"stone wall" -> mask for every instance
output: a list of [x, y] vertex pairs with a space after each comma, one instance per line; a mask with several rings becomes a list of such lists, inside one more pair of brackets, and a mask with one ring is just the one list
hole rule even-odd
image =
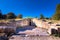
[[37, 27], [39, 27], [47, 29], [51, 26], [47, 23], [49, 22], [45, 22], [41, 20], [36, 19], [32, 19], [33, 23], [34, 22]]
[[5, 29], [9, 29], [6, 31], [10, 31], [10, 29], [15, 31], [13, 32], [16, 32], [16, 23], [12, 22], [2, 23], [4, 22], [0, 23], [0, 32], [4, 32]]
[[17, 21], [16, 24], [19, 28], [21, 26], [22, 27], [26, 26], [30, 26], [30, 21], [31, 23], [30, 19], [22, 19], [24, 20]]

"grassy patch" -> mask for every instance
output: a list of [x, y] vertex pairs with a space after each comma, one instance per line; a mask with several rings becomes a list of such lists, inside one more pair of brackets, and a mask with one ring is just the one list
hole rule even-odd
[[53, 34], [53, 36], [58, 37], [60, 38], [60, 34]]

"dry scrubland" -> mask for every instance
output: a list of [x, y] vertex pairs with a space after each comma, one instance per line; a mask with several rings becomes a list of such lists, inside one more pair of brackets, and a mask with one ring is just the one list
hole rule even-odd
[[48, 22], [59, 23], [60, 21], [60, 20], [47, 20]]
[[0, 22], [9, 22], [10, 20], [14, 20], [18, 21], [19, 20], [24, 20], [22, 19], [8, 19], [4, 20], [0, 20]]

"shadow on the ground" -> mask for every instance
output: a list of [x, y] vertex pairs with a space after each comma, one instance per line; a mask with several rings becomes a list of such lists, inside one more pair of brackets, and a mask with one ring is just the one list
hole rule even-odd
[[18, 33], [20, 31], [31, 30], [35, 28], [35, 26], [26, 26], [24, 27], [18, 28], [16, 29], [16, 33]]

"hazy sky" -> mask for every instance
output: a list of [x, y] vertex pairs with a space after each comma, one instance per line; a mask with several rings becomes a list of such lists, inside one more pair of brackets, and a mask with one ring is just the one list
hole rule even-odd
[[23, 15], [24, 17], [29, 16], [35, 17], [35, 16], [39, 17], [41, 12], [45, 17], [50, 17], [55, 13], [56, 9], [56, 5], [60, 3], [60, 0], [0, 0], [0, 9], [1, 9], [3, 14], [7, 14], [9, 12], [14, 12], [17, 16], [19, 13]]

